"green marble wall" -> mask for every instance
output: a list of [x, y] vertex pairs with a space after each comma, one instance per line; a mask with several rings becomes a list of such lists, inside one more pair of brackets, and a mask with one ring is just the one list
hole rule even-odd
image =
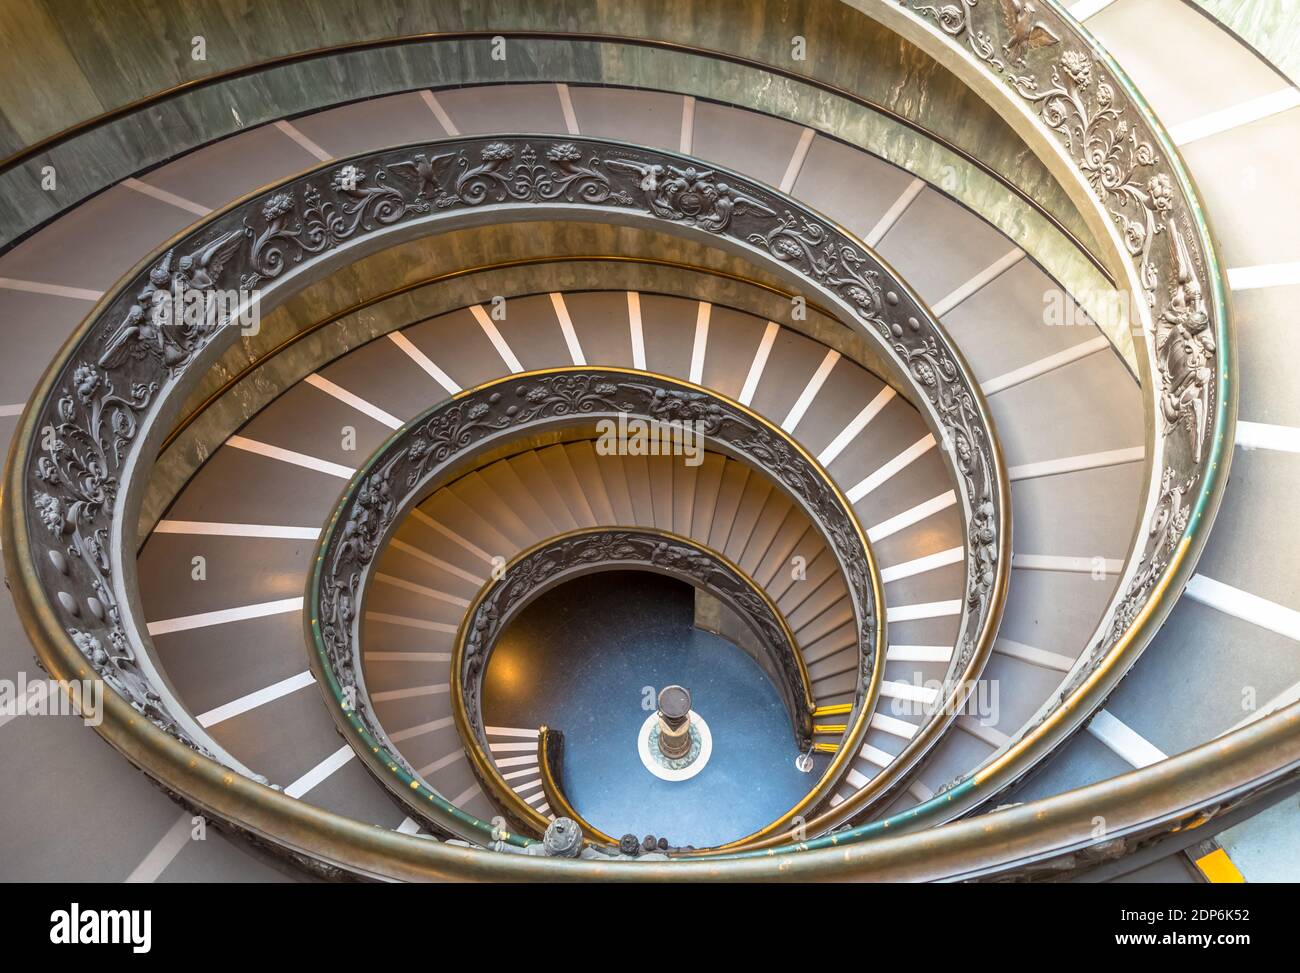
[[[734, 58], [707, 57], [668, 47], [570, 38], [508, 39], [506, 60], [492, 59], [490, 38], [426, 40], [293, 61], [182, 92], [85, 132], [0, 172], [0, 240], [10, 240], [103, 187], [194, 147], [257, 124], [347, 101], [418, 88], [500, 81], [616, 84], [693, 94], [788, 118], [872, 152], [944, 190], [997, 227], [1084, 304], [1103, 299], [1110, 285], [1079, 249], [1097, 252], [1095, 240], [1061, 187], [994, 110], [932, 59], [844, 2], [815, 0], [800, 4], [737, 0], [547, 0], [453, 4], [431, 0], [259, 0], [197, 0], [183, 5], [159, 0], [11, 0], [0, 6], [0, 152], [11, 151], [99, 112], [121, 107], [147, 95], [276, 57], [337, 45], [455, 31], [514, 30], [630, 36], [689, 44]], [[61, 175], [57, 192], [40, 189], [41, 167], [53, 164]], [[192, 61], [190, 42], [196, 34], [206, 38], [207, 62]], [[794, 37], [804, 37], [806, 60], [794, 59]], [[1130, 361], [1133, 353], [1118, 334], [1117, 349]], [[1014, 183], [1019, 196], [989, 170]], [[754, 61], [789, 73], [776, 75]]]
[[1258, 53], [1281, 72], [1294, 84], [1300, 84], [1300, 4], [1293, 0], [1187, 0], [1239, 36]]
[[[734, 0], [487, 0], [470, 3], [424, 0], [198, 0], [184, 4], [163, 0], [9, 0], [0, 7], [0, 108], [7, 132], [0, 151], [6, 154], [90, 117], [176, 86], [272, 59], [327, 47], [414, 35], [474, 31], [542, 31], [652, 38], [711, 49], [823, 79], [907, 115], [927, 101], [957, 99], [977, 110], [978, 99], [961, 98], [962, 87], [946, 72], [866, 18], [834, 0], [812, 0], [799, 4]], [[417, 70], [433, 77], [451, 68], [450, 81], [518, 68], [510, 60], [533, 60], [540, 69], [548, 56], [523, 44], [503, 62], [493, 61], [484, 42], [452, 62], [421, 65]], [[45, 103], [7, 96], [23, 92], [33, 77], [58, 96]], [[198, 34], [206, 40], [206, 61], [191, 59], [191, 39]], [[790, 39], [797, 35], [808, 39], [806, 60], [795, 60]], [[397, 57], [389, 68], [412, 70]], [[599, 70], [599, 57], [587, 66]]]
[[[431, 0], [356, 3], [339, 0], [197, 0], [193, 3], [12, 0], [0, 7], [0, 155], [6, 155], [93, 116], [175, 87], [271, 59], [335, 45], [449, 31], [557, 31], [648, 38], [699, 47], [813, 79], [879, 106], [879, 113], [824, 89], [747, 65], [668, 48], [589, 40], [509, 39], [506, 60], [492, 60], [490, 38], [447, 40], [368, 49], [287, 63], [177, 93], [141, 111], [133, 111], [30, 157], [0, 174], [0, 238], [11, 239], [87, 195], [200, 144], [267, 121], [351, 100], [425, 87], [500, 81], [558, 81], [639, 86], [692, 94], [771, 112], [860, 144], [921, 175], [974, 168], [938, 145], [919, 149], [912, 123], [1005, 175], [1091, 249], [1092, 238], [1058, 185], [994, 111], [944, 68], [861, 13], [835, 0], [818, 0], [798, 5], [732, 0], [489, 2], [461, 5]], [[981, 174], [954, 188], [954, 196], [1009, 195], [996, 180]], [[50, 164], [61, 174], [58, 191], [40, 190], [41, 167]], [[190, 37], [206, 38], [208, 61], [190, 60]], [[806, 38], [806, 60], [793, 58], [792, 37]]]

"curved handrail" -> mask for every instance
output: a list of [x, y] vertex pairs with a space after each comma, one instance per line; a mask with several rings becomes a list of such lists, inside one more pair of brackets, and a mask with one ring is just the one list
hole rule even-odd
[[[459, 626], [450, 659], [452, 713], [476, 775], [494, 798], [531, 832], [542, 835], [549, 821], [515, 794], [490, 756], [482, 715], [482, 685], [496, 641], [518, 614], [548, 590], [579, 575], [599, 571], [639, 568], [671, 576], [715, 595], [745, 621], [782, 678], [775, 681], [792, 720], [797, 745], [802, 751], [811, 744], [814, 702], [807, 669], [792, 631], [767, 593], [727, 557], [690, 539], [666, 530], [632, 526], [601, 526], [574, 530], [544, 540], [517, 554], [476, 593]], [[801, 807], [815, 805], [814, 794], [824, 794], [838, 779], [831, 766], [806, 799], [777, 821], [796, 815]], [[860, 708], [856, 699], [870, 693], [872, 680], [860, 681], [855, 693], [854, 711], [863, 727], [872, 704]], [[850, 753], [861, 734], [846, 734]], [[879, 578], [871, 580], [878, 605]], [[881, 659], [875, 659], [871, 671], [879, 671]]]
[[567, 797], [562, 786], [562, 777], [564, 738], [562, 731], [543, 726], [539, 728], [537, 752], [539, 770], [542, 783], [541, 788], [549, 805], [557, 818], [564, 817], [574, 821], [582, 832], [588, 843], [613, 850], [618, 849], [620, 842], [596, 828], [577, 812]]
[[[570, 366], [502, 377], [453, 396], [400, 427], [362, 466], [350, 482], [320, 538], [306, 597], [312, 666], [335, 722], [365, 765], [413, 811], [448, 831], [468, 823], [481, 840], [492, 828], [458, 810], [421, 780], [392, 744], [374, 712], [364, 685], [359, 611], [376, 558], [407, 512], [486, 453], [526, 437], [568, 428], [590, 433], [596, 424], [634, 417], [657, 423], [687, 423], [707, 448], [730, 455], [765, 473], [800, 506], [826, 540], [846, 580], [858, 633], [859, 660], [853, 709], [842, 746], [806, 797], [762, 832], [773, 831], [829, 798], [830, 788], [847, 772], [878, 698], [886, 648], [881, 581], [868, 542], [848, 502], [826, 472], [790, 436], [742, 405], [682, 380], [623, 368]], [[478, 612], [483, 601], [524, 592], [531, 573], [565, 544], [574, 557], [598, 552], [609, 530], [595, 530], [544, 542], [516, 557], [509, 567], [525, 567], [483, 587], [463, 620], [453, 653], [453, 713], [477, 775], [510, 807], [508, 789], [485, 754], [476, 700], [492, 637], [510, 616], [508, 610]], [[672, 538], [671, 558], [654, 549], [665, 538], [635, 527], [617, 531], [634, 545], [635, 559], [698, 584], [703, 580], [673, 561], [693, 550], [717, 570], [721, 565], [715, 555], [682, 538]], [[782, 657], [790, 686], [807, 687], [807, 677], [797, 650]], [[525, 829], [541, 833], [546, 825], [530, 807], [517, 814]], [[619, 552], [604, 550], [608, 562]]]

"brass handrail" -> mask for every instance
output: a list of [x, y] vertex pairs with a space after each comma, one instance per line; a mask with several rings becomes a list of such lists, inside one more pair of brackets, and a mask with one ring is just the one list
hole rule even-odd
[[543, 792], [546, 800], [556, 817], [567, 817], [578, 825], [588, 843], [596, 846], [617, 850], [620, 842], [591, 825], [572, 805], [564, 791], [562, 784], [563, 753], [564, 741], [563, 733], [543, 725], [539, 728], [537, 753]]
[[[762, 588], [726, 556], [686, 537], [658, 528], [607, 525], [572, 530], [543, 540], [516, 554], [480, 588], [460, 621], [450, 657], [452, 715], [476, 776], [498, 805], [529, 834], [542, 835], [549, 820], [513, 791], [488, 753], [481, 714], [481, 687], [496, 640], [513, 618], [538, 596], [577, 573], [624, 568], [633, 565], [672, 576], [714, 593], [760, 632], [763, 621], [772, 636], [758, 635], [786, 677], [777, 687], [786, 701], [801, 750], [811, 738], [814, 703], [808, 671], [799, 646], [784, 616]], [[755, 834], [773, 832], [825, 798], [847, 768], [847, 760], [842, 756], [828, 766], [815, 786], [791, 809]], [[879, 657], [871, 665], [877, 677], [856, 691], [854, 733], [842, 730], [845, 754], [853, 753], [875, 703], [865, 703], [862, 697], [878, 691]], [[747, 611], [722, 584], [723, 579], [743, 589], [752, 601]], [[879, 593], [878, 573], [870, 562], [874, 590]], [[563, 555], [569, 560], [557, 563], [550, 558]], [[753, 835], [726, 844], [743, 844]], [[884, 638], [876, 631], [877, 650]]]

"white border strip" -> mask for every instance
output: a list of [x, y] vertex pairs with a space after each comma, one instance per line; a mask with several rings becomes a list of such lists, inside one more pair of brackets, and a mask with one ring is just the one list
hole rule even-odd
[[871, 727], [894, 736], [909, 740], [913, 738], [920, 727], [900, 719], [883, 714], [879, 712], [874, 712], [869, 723]]
[[563, 296], [560, 292], [551, 292], [549, 296], [559, 323], [573, 365], [585, 366], [587, 363]]
[[1281, 89], [1187, 121], [1170, 127], [1169, 134], [1175, 144], [1181, 147], [1195, 141], [1238, 128], [1300, 106], [1300, 90], [1289, 86]]
[[899, 197], [881, 217], [874, 227], [869, 231], [864, 240], [868, 247], [876, 247], [884, 237], [903, 215], [918, 195], [925, 189], [926, 183], [918, 178], [914, 178], [907, 186]]
[[839, 455], [896, 394], [891, 386], [885, 385], [877, 394], [816, 458], [822, 466], [827, 466], [836, 459]]
[[461, 387], [456, 383], [402, 333], [394, 330], [388, 334], [389, 339], [441, 386], [449, 394], [454, 395], [462, 391]]
[[1007, 639], [999, 638], [993, 647], [993, 652], [1043, 668], [1065, 673], [1071, 671], [1076, 660], [1066, 655], [1045, 650]]
[[800, 171], [805, 161], [812, 142], [816, 133], [813, 129], [805, 127], [802, 131], [786, 170], [779, 184], [780, 191], [784, 193], [790, 193], [798, 177]]
[[780, 427], [788, 433], [793, 432], [816, 397], [841, 355], [835, 349], [829, 349], [820, 364], [791, 408]]
[[376, 703], [438, 695], [450, 692], [450, 683], [439, 683], [371, 693], [369, 698]]
[[133, 177], [129, 177], [121, 181], [121, 185], [138, 193], [152, 198], [182, 210], [198, 216], [208, 216], [214, 211], [210, 208], [144, 182]]
[[284, 789], [286, 795], [295, 798], [301, 798], [345, 765], [356, 755], [351, 745], [344, 745]]
[[556, 88], [566, 127], [567, 134], [577, 136], [581, 134], [576, 117], [568, 85], [564, 83], [556, 83]]
[[536, 742], [489, 742], [489, 750], [493, 753], [511, 753], [532, 752], [536, 750], [537, 746]]
[[706, 354], [712, 305], [708, 302], [700, 301], [698, 307], [694, 335], [689, 380], [696, 385], [701, 384]]
[[[494, 561], [493, 556], [469, 540], [416, 507], [412, 509], [411, 513], [417, 520], [449, 539], [480, 559], [490, 564]], [[483, 579], [467, 573], [461, 575], [479, 584], [483, 584]]]
[[632, 347], [633, 367], [639, 370], [646, 370], [646, 360], [639, 291], [627, 291], [630, 338]]
[[1138, 446], [1061, 458], [1014, 466], [1008, 469], [1008, 479], [1011, 481], [1063, 474], [1142, 461], [1145, 457], [1145, 447]]
[[318, 528], [312, 528], [232, 523], [184, 521], [178, 520], [160, 520], [155, 527], [153, 533], [183, 535], [308, 540], [318, 540], [320, 532]]
[[[392, 548], [403, 552], [438, 569], [446, 572], [477, 585], [482, 585], [485, 579], [451, 563], [433, 556], [420, 548], [406, 542], [395, 536], [389, 543]], [[442, 526], [434, 522], [430, 522], [436, 528]], [[484, 558], [491, 563], [491, 557]]]
[[437, 98], [433, 91], [427, 89], [420, 92], [421, 98], [429, 108], [444, 131], [449, 136], [459, 136], [461, 133]]
[[1011, 738], [1000, 730], [968, 715], [960, 715], [954, 722], [957, 727], [962, 730], [996, 749], [1000, 748], [1009, 742]]
[[390, 734], [390, 741], [396, 743], [410, 739], [453, 726], [455, 717], [447, 716], [410, 727]]
[[458, 748], [446, 755], [417, 770], [417, 776], [427, 778], [460, 759], [464, 759], [466, 755], [463, 749]]
[[314, 683], [315, 679], [311, 671], [305, 671], [198, 715], [196, 719], [200, 726], [206, 729], [212, 726], [240, 715], [260, 706], [273, 701]]
[[149, 636], [167, 634], [234, 622], [302, 611], [304, 603], [304, 597], [291, 598], [155, 621], [146, 624]]
[[[515, 757], [502, 758], [498, 760], [494, 759], [494, 762], [498, 768], [529, 765], [537, 765], [538, 759], [536, 752]], [[464, 750], [459, 750], [455, 752], [463, 756]]]
[[901, 452], [847, 491], [846, 496], [850, 503], [856, 503], [882, 485], [927, 452], [937, 444], [933, 434], [928, 434]]
[[9, 278], [0, 277], [0, 289], [5, 289], [51, 296], [63, 297], [92, 302], [100, 300], [105, 292], [95, 290]]
[[351, 479], [356, 471], [352, 468], [258, 441], [235, 435], [226, 440], [225, 445], [272, 459], [324, 473], [343, 479]]
[[1294, 640], [1300, 641], [1300, 612], [1200, 574], [1196, 574], [1189, 580], [1184, 593], [1194, 601]]
[[1092, 355], [1110, 346], [1109, 339], [1103, 335], [1099, 335], [1094, 338], [1013, 370], [982, 383], [981, 388], [986, 396], [990, 396], [1038, 377]]
[[449, 662], [452, 654], [448, 652], [403, 651], [363, 651], [363, 658], [368, 662], [421, 663], [434, 663]]
[[1236, 445], [1248, 450], [1259, 448], [1296, 453], [1300, 451], [1300, 428], [1280, 425], [1251, 422], [1238, 420], [1236, 424]]
[[903, 579], [960, 562], [964, 559], [964, 548], [959, 546], [946, 550], [924, 556], [895, 565], [880, 570], [881, 583], [887, 583]]
[[876, 543], [956, 503], [955, 491], [951, 490], [945, 493], [915, 506], [868, 529], [868, 538], [871, 543]]
[[381, 572], [377, 572], [372, 576], [376, 582], [383, 583], [427, 598], [431, 600], [444, 602], [454, 606], [467, 608], [470, 604], [468, 600], [461, 597], [443, 592], [436, 589]]
[[1098, 566], [1097, 561], [1101, 562], [1100, 566], [1108, 578], [1121, 573], [1124, 563], [1121, 559], [1098, 558], [1094, 557], [1013, 553], [1011, 566], [1016, 569], [1063, 572], [1069, 573], [1092, 574]]
[[780, 329], [779, 325], [774, 322], [768, 321], [752, 362], [738, 400], [742, 405], [749, 406], [756, 391], [764, 370], [772, 347]]
[[289, 122], [284, 120], [278, 120], [273, 123], [275, 127], [296, 143], [309, 154], [315, 157], [318, 161], [325, 162], [331, 161], [333, 157], [321, 147]]
[[371, 611], [366, 611], [364, 615], [365, 620], [382, 622], [398, 626], [455, 635], [458, 626], [400, 615]]
[[938, 688], [893, 680], [881, 680], [879, 687], [880, 695], [884, 697], [928, 704], [933, 702], [938, 697]]
[[887, 661], [912, 662], [950, 662], [953, 650], [953, 646], [895, 645], [890, 645], [887, 650]]
[[1227, 275], [1230, 289], [1236, 291], [1295, 285], [1300, 284], [1300, 262], [1291, 262], [1228, 268]]
[[933, 305], [932, 312], [936, 318], [941, 318], [1013, 267], [1025, 257], [1025, 252], [1016, 247]]
[[411, 835], [415, 835], [419, 833], [420, 829], [420, 825], [410, 817], [404, 817], [402, 821], [395, 830], [399, 833]]
[[191, 834], [194, 823], [191, 813], [186, 811], [176, 820], [155, 846], [126, 878], [124, 883], [133, 884], [154, 883], [191, 840]]
[[883, 750], [869, 744], [864, 743], [858, 752], [860, 757], [877, 766], [883, 768], [888, 766], [893, 761], [894, 756]]
[[312, 373], [304, 379], [306, 383], [393, 430], [399, 428], [404, 424], [401, 420], [375, 405], [325, 378], [318, 373]]
[[960, 615], [963, 602], [959, 599], [904, 605], [886, 606], [886, 623], [892, 623]]
[[1116, 717], [1109, 710], [1103, 709], [1097, 712], [1087, 727], [1089, 732], [1111, 750], [1135, 768], [1143, 768], [1167, 759], [1167, 755], [1158, 748]]
[[515, 373], [523, 372], [524, 368], [507, 343], [485, 309], [480, 304], [473, 304], [469, 309], [507, 366]]

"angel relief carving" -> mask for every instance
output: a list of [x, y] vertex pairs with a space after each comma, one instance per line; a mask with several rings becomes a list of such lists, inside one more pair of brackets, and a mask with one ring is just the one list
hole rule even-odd
[[214, 330], [236, 317], [246, 323], [246, 310], [255, 300], [250, 296], [237, 295], [231, 300], [215, 288], [225, 264], [239, 251], [244, 235], [239, 229], [227, 231], [194, 252], [177, 257], [173, 249], [149, 271], [148, 280], [116, 329], [104, 343], [97, 363], [104, 369], [117, 368], [129, 360], [153, 357], [170, 371], [185, 364]]

